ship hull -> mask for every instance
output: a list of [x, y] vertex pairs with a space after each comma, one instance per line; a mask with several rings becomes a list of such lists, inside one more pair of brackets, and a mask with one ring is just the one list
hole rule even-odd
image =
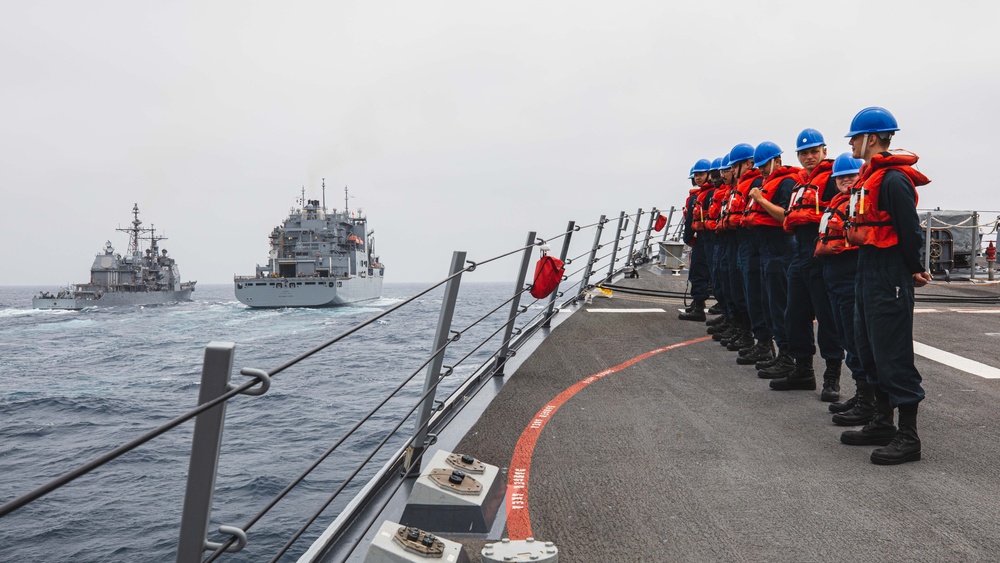
[[89, 307], [103, 307], [145, 305], [154, 305], [184, 301], [191, 301], [192, 288], [179, 291], [150, 292], [138, 293], [116, 292], [106, 292], [98, 299], [86, 298], [44, 298], [36, 297], [32, 299], [32, 304], [35, 309], [80, 310]]
[[380, 298], [384, 278], [377, 276], [342, 278], [250, 278], [238, 279], [234, 282], [235, 296], [241, 302], [253, 308], [318, 307], [333, 307]]

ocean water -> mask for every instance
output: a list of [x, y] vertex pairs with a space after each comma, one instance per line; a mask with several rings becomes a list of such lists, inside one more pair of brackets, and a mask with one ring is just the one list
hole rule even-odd
[[[253, 310], [236, 301], [230, 285], [198, 286], [192, 302], [159, 306], [59, 311], [32, 310], [30, 300], [40, 287], [0, 287], [0, 432], [0, 503], [6, 503], [196, 407], [205, 345], [212, 341], [236, 342], [234, 372], [245, 366], [270, 370], [424, 289], [422, 284], [386, 284], [381, 299], [341, 308]], [[261, 397], [239, 396], [228, 404], [209, 538], [221, 542], [218, 525], [243, 526], [349, 428], [428, 357], [440, 309], [440, 289], [275, 376], [270, 390]], [[0, 519], [0, 561], [95, 562], [174, 561], [194, 422], [190, 422]], [[310, 477], [248, 531], [249, 543], [243, 552], [221, 556], [220, 561], [268, 561], [323, 503], [420, 395], [424, 374], [422, 369], [396, 400], [329, 458]], [[462, 284], [453, 329], [465, 328], [510, 297], [513, 284], [467, 283]], [[446, 366], [467, 354], [507, 319], [507, 306], [470, 330], [447, 351]], [[294, 561], [363, 484], [363, 478], [347, 489], [280, 561]], [[501, 345], [497, 336], [445, 379], [436, 398], [443, 399]], [[413, 432], [410, 420], [376, 459], [384, 460]], [[529, 317], [542, 306], [530, 305]]]

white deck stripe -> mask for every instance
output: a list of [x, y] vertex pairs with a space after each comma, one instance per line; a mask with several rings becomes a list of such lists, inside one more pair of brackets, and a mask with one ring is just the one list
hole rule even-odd
[[968, 359], [952, 353], [942, 350], [914, 341], [914, 353], [931, 360], [980, 377], [991, 379], [1000, 379], [1000, 369]]
[[1000, 309], [944, 309], [922, 308], [915, 308], [913, 313], [939, 313], [946, 312], [970, 314], [1000, 314]]
[[638, 308], [634, 309], [620, 308], [617, 309], [613, 308], [605, 308], [601, 309], [587, 309], [588, 312], [620, 313], [639, 313], [662, 312], [667, 312], [661, 308], [648, 308], [642, 309]]

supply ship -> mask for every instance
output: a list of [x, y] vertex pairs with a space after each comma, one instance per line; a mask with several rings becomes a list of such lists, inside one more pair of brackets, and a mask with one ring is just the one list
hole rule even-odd
[[367, 219], [360, 209], [353, 213], [348, 207], [348, 189], [344, 188], [344, 210], [328, 212], [325, 203], [325, 182], [322, 203], [318, 200], [306, 200], [304, 189], [297, 208], [293, 208], [280, 226], [276, 226], [269, 235], [270, 247], [268, 262], [265, 266], [257, 265], [254, 276], [234, 276], [235, 296], [240, 302], [255, 308], [308, 307], [329, 307], [380, 298], [385, 268], [375, 253], [373, 231], [368, 231]]
[[[88, 307], [105, 307], [127, 305], [148, 305], [190, 300], [197, 281], [182, 282], [176, 261], [168, 255], [168, 250], [159, 248], [158, 242], [167, 238], [156, 235], [154, 227], [144, 228], [139, 217], [139, 207], [134, 203], [132, 227], [115, 229], [129, 234], [128, 251], [124, 257], [116, 252], [111, 242], [107, 241], [102, 252], [98, 253], [91, 268], [90, 282], [83, 284], [73, 284], [53, 294], [43, 291], [32, 299], [32, 306], [37, 309], [54, 309], [79, 310]], [[148, 240], [149, 246], [144, 251], [140, 250], [140, 243]]]

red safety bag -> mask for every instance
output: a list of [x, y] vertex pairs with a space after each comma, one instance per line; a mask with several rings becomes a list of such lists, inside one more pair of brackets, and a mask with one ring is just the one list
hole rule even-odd
[[540, 299], [549, 296], [557, 287], [561, 281], [564, 274], [564, 265], [561, 260], [547, 255], [541, 257], [537, 263], [533, 282], [530, 293], [533, 297]]
[[655, 221], [654, 230], [658, 232], [664, 230], [662, 229], [666, 226], [667, 220], [665, 216], [660, 213]]

